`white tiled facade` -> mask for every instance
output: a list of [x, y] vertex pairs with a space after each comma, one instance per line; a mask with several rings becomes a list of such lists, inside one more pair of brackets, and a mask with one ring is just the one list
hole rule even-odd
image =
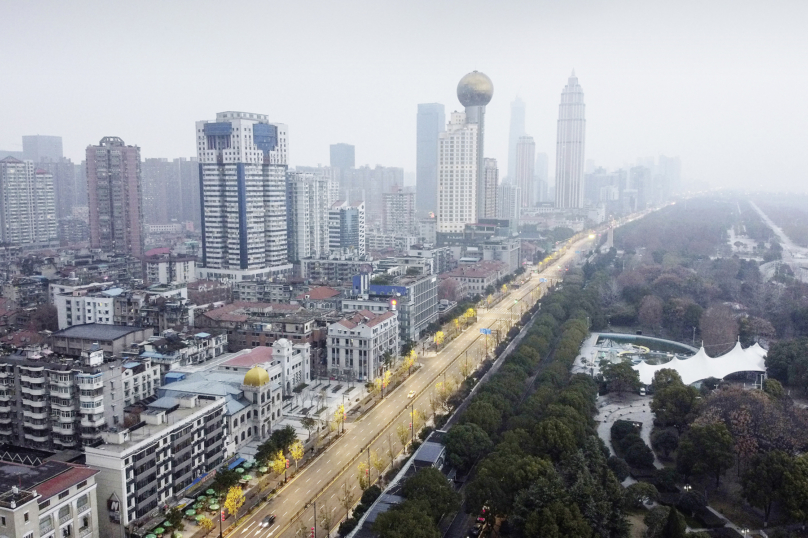
[[35, 168], [33, 161], [21, 161], [10, 157], [0, 161], [0, 241], [21, 245], [52, 242], [57, 240], [57, 227], [54, 192], [53, 177], [48, 171]]
[[287, 126], [283, 124], [270, 123], [265, 115], [241, 112], [223, 112], [217, 114], [215, 122], [202, 121], [196, 122], [197, 152], [199, 161], [203, 207], [202, 223], [203, 231], [203, 264], [206, 268], [230, 270], [252, 270], [261, 268], [282, 266], [287, 263], [286, 212], [286, 196], [285, 187], [288, 146]]
[[465, 113], [453, 112], [445, 132], [439, 133], [438, 192], [437, 233], [462, 233], [467, 223], [477, 222], [477, 187], [478, 171], [477, 124], [467, 123]]
[[295, 172], [289, 172], [287, 176], [286, 187], [287, 230], [289, 251], [289, 260], [294, 261], [309, 257], [315, 257], [329, 253], [329, 211], [333, 202], [337, 201], [333, 197], [336, 190], [334, 186], [335, 181], [327, 174], [318, 174]]

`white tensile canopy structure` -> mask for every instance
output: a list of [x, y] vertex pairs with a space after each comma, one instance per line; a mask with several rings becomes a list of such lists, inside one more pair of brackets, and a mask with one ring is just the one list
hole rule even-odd
[[756, 343], [744, 350], [738, 341], [734, 348], [726, 354], [713, 358], [709, 357], [702, 346], [691, 358], [681, 359], [675, 357], [669, 362], [659, 365], [649, 365], [644, 361], [632, 367], [639, 372], [640, 380], [644, 385], [650, 385], [656, 372], [662, 369], [672, 369], [678, 372], [684, 384], [688, 385], [709, 378], [722, 379], [730, 374], [748, 371], [765, 373], [765, 359], [767, 351]]

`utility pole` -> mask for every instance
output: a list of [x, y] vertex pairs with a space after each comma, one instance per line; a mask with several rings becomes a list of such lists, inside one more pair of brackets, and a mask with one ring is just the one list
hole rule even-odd
[[317, 534], [316, 533], [317, 519], [316, 502], [315, 500], [313, 504], [314, 508], [314, 519], [313, 524], [314, 538], [316, 538]]
[[415, 420], [414, 409], [414, 401], [411, 405], [411, 442], [414, 443], [414, 424]]

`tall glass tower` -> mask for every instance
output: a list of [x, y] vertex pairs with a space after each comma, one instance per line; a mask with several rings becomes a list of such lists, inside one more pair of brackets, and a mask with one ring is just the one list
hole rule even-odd
[[559, 108], [559, 116], [557, 128], [557, 146], [555, 184], [556, 208], [571, 209], [583, 208], [584, 194], [585, 118], [585, 108], [583, 92], [573, 69], [573, 71], [562, 93]]
[[438, 140], [440, 133], [445, 131], [445, 112], [444, 105], [437, 103], [418, 104], [417, 123], [416, 187], [416, 208], [418, 212], [428, 213], [437, 211], [437, 204], [436, 195], [437, 191], [438, 155]]

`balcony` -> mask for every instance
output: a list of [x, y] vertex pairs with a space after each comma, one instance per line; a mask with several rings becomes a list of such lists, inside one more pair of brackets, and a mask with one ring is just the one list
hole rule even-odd
[[47, 401], [43, 398], [35, 400], [27, 397], [29, 396], [23, 393], [23, 404], [32, 407], [43, 407], [43, 408], [47, 405]]
[[72, 519], [72, 515], [68, 510], [68, 513], [64, 515], [59, 518], [59, 525], [60, 525], [69, 521]]
[[24, 437], [27, 440], [38, 443], [46, 443], [48, 440], [48, 436], [47, 432], [43, 431], [44, 432], [25, 432]]
[[65, 433], [70, 434], [74, 432], [74, 426], [72, 422], [68, 423], [57, 423], [53, 424], [54, 431], [61, 433]]
[[74, 447], [77, 445], [77, 441], [72, 438], [67, 438], [55, 437], [53, 440], [54, 444], [59, 446], [66, 447]]
[[5, 402], [7, 402], [14, 398], [14, 393], [11, 391], [7, 390], [3, 390], [1, 391], [0, 392], [0, 401]]
[[103, 426], [106, 422], [104, 415], [93, 416], [87, 415], [83, 415], [80, 423], [82, 427], [93, 428]]
[[86, 390], [103, 389], [103, 376], [90, 377], [86, 377], [78, 376], [77, 380], [80, 390]]
[[39, 527], [40, 531], [40, 536], [44, 536], [52, 531], [53, 531], [54, 527], [53, 526], [52, 519], [49, 518], [47, 522], [43, 523], [41, 522]]
[[45, 396], [47, 394], [48, 388], [44, 383], [40, 385], [28, 385], [30, 386], [22, 385], [21, 389], [24, 399], [28, 395], [39, 397]]
[[30, 373], [21, 373], [20, 378], [21, 383], [29, 383], [44, 384], [45, 380], [44, 374], [41, 373], [38, 375]]
[[[59, 396], [52, 399], [51, 404], [52, 409], [70, 410], [75, 410], [76, 405], [73, 401], [61, 394]], [[61, 399], [55, 399], [57, 398], [63, 398]]]
[[78, 517], [80, 516], [91, 509], [91, 506], [89, 502], [86, 502], [85, 504], [77, 506], [76, 510], [77, 516]]
[[48, 413], [44, 407], [40, 409], [31, 409], [33, 410], [24, 409], [23, 414], [25, 419], [32, 419], [43, 420], [48, 418]]
[[78, 530], [80, 531], [79, 532], [79, 538], [82, 538], [91, 534], [92, 532], [92, 528], [93, 527], [89, 526]]

